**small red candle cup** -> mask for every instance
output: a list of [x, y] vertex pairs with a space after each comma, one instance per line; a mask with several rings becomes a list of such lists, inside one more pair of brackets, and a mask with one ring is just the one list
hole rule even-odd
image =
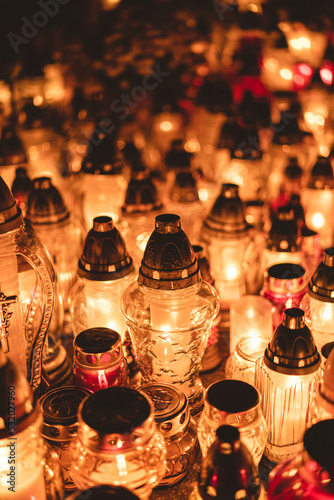
[[128, 377], [127, 366], [122, 349], [121, 338], [119, 334], [113, 330], [106, 328], [101, 327], [97, 328], [90, 328], [80, 333], [74, 340], [74, 360], [73, 369], [75, 385], [80, 387], [84, 387], [92, 392], [112, 386], [126, 386], [128, 382]]

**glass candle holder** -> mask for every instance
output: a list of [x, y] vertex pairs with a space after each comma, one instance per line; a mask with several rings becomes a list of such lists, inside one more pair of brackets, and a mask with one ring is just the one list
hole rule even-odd
[[268, 439], [264, 454], [270, 460], [277, 463], [282, 461], [301, 449], [302, 437], [306, 427], [306, 418], [310, 402], [320, 378], [320, 357], [318, 353], [310, 330], [305, 324], [304, 312], [297, 308], [291, 308], [284, 311], [282, 324], [276, 328], [273, 337], [266, 350], [263, 357], [256, 362], [255, 379], [255, 385], [262, 396], [262, 410], [268, 426]]
[[15, 174], [15, 178], [12, 184], [11, 189], [13, 195], [22, 213], [23, 217], [25, 217], [27, 208], [29, 195], [32, 189], [33, 185], [32, 181], [27, 174], [27, 169], [23, 166], [21, 166], [16, 168]]
[[177, 388], [167, 384], [155, 384], [142, 385], [139, 390], [147, 395], [151, 400], [154, 406], [155, 416], [155, 420], [159, 429], [163, 435], [165, 440], [167, 453], [166, 457], [167, 465], [167, 470], [164, 477], [159, 483], [159, 487], [170, 486], [175, 484], [182, 480], [186, 474], [195, 463], [197, 458], [198, 452], [197, 425], [190, 415], [187, 399], [184, 393]]
[[208, 454], [204, 459], [201, 471], [198, 479], [198, 483], [189, 496], [189, 500], [205, 500], [211, 498], [236, 498], [254, 500], [261, 498], [263, 493], [256, 467], [252, 457], [247, 448], [243, 443], [238, 429], [229, 425], [222, 425], [216, 431], [216, 438], [209, 450]]
[[198, 263], [190, 243], [180, 224], [180, 216], [173, 214], [165, 214], [156, 217], [156, 227], [147, 244], [139, 273], [138, 283], [132, 283], [124, 293], [121, 300], [122, 311], [126, 318], [138, 365], [142, 374], [144, 383], [153, 382], [171, 383], [183, 390], [188, 398], [191, 412], [195, 414], [202, 409], [204, 389], [199, 377], [201, 362], [211, 330], [212, 323], [218, 312], [218, 298], [215, 289], [206, 282], [201, 281]]
[[71, 443], [71, 473], [74, 483], [80, 490], [102, 484], [112, 484], [116, 486], [125, 486], [136, 492], [141, 500], [148, 500], [153, 488], [158, 484], [165, 474], [166, 470], [166, 449], [163, 436], [156, 428], [153, 406], [147, 396], [133, 389], [120, 387], [110, 387], [96, 392], [82, 402], [78, 411], [78, 435]]
[[304, 446], [304, 450], [297, 454], [292, 458], [275, 467], [270, 475], [268, 487], [268, 500], [278, 500], [282, 498], [289, 500], [296, 500], [300, 498], [307, 498], [310, 500], [333, 500], [334, 494], [332, 481], [333, 475], [333, 456], [331, 451], [334, 445], [333, 441], [334, 429], [334, 419], [318, 422], [305, 432], [303, 440]]
[[198, 428], [198, 437], [203, 456], [205, 457], [211, 444], [215, 441], [215, 430], [221, 425], [233, 425], [239, 429], [241, 442], [246, 445], [252, 456], [255, 464], [258, 465], [263, 453], [267, 437], [267, 426], [262, 414], [261, 407], [261, 397], [258, 391], [248, 383], [236, 380], [221, 380], [212, 384], [207, 388], [205, 398], [204, 409], [199, 421]]
[[67, 386], [54, 389], [46, 393], [39, 401], [40, 407], [43, 417], [42, 435], [59, 457], [64, 484], [65, 491], [75, 490], [75, 487], [70, 475], [70, 456], [69, 449], [71, 441], [77, 434], [77, 414], [78, 408], [81, 402], [90, 392], [86, 389]]
[[238, 194], [239, 187], [234, 184], [223, 184], [221, 194], [216, 200], [209, 215], [204, 221], [202, 231], [202, 237], [208, 254], [213, 276], [215, 280], [215, 286], [218, 292], [222, 309], [228, 309], [231, 301], [236, 299], [245, 294], [245, 285], [243, 275], [243, 263], [245, 258], [245, 254], [250, 245], [249, 227], [246, 222], [242, 202]]
[[74, 223], [65, 205], [62, 197], [57, 188], [53, 185], [50, 177], [38, 177], [33, 180], [33, 187], [29, 195], [27, 209], [26, 217], [30, 222], [47, 249], [57, 272], [60, 291], [63, 296], [65, 309], [68, 307], [68, 297], [69, 291], [75, 282], [77, 265], [81, 250], [81, 234], [80, 230]]
[[87, 234], [78, 267], [78, 279], [70, 292], [70, 310], [74, 336], [89, 328], [101, 327], [110, 328], [120, 333], [123, 341], [125, 340], [126, 323], [120, 309], [120, 298], [122, 293], [135, 277], [132, 259], [128, 253], [123, 239], [120, 233], [114, 225], [112, 220], [108, 215], [94, 218], [92, 229]]
[[6, 184], [11, 187], [14, 181], [16, 169], [20, 166], [23, 166], [27, 161], [25, 150], [23, 145], [19, 137], [16, 132], [15, 124], [10, 124], [4, 127], [3, 126], [0, 141], [0, 174]]
[[230, 352], [234, 350], [238, 342], [244, 337], [251, 337], [255, 339], [258, 337], [264, 337], [270, 340], [273, 331], [272, 318], [272, 303], [266, 298], [254, 295], [248, 295], [232, 302], [230, 310]]
[[127, 365], [123, 354], [121, 338], [117, 332], [106, 328], [91, 328], [80, 333], [74, 340], [74, 352], [73, 373], [76, 386], [83, 387], [92, 392], [112, 386], [116, 385], [125, 386], [128, 380], [127, 373]]
[[20, 500], [57, 500], [63, 497], [63, 486], [58, 455], [46, 445], [41, 435], [42, 416], [38, 405], [34, 405], [34, 398], [27, 381], [16, 365], [4, 353], [0, 344], [0, 419], [2, 423], [0, 434], [0, 499], [7, 500], [14, 498]]
[[299, 307], [304, 296], [307, 290], [307, 277], [304, 268], [298, 264], [288, 263], [281, 263], [272, 266], [266, 271], [264, 285], [261, 292], [262, 296], [270, 301], [272, 305], [273, 323], [274, 330], [282, 322], [283, 313], [286, 308]]
[[263, 353], [268, 344], [268, 337], [254, 336], [246, 336], [239, 339], [234, 349], [228, 358], [225, 365], [225, 378], [239, 380], [249, 383], [250, 385], [254, 385], [255, 371], [255, 364], [258, 359], [263, 356]]
[[305, 312], [305, 317], [307, 325], [311, 328], [316, 344], [319, 350], [325, 344], [333, 340], [334, 297], [333, 277], [334, 261], [334, 246], [325, 250], [323, 260], [318, 266], [309, 282], [307, 292], [303, 298], [301, 305]]
[[303, 206], [305, 207], [305, 221], [308, 227], [318, 233], [320, 237], [320, 244], [322, 248], [329, 248], [333, 243], [333, 227], [332, 215], [334, 208], [334, 180], [332, 168], [328, 158], [318, 157], [318, 160], [313, 167], [311, 173], [308, 184], [301, 194]]

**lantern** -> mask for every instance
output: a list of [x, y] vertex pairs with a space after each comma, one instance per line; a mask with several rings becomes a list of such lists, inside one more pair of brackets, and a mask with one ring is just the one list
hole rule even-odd
[[246, 222], [242, 202], [238, 194], [238, 186], [234, 184], [223, 184], [221, 194], [216, 200], [209, 214], [203, 222], [202, 237], [207, 249], [213, 276], [215, 280], [215, 285], [218, 292], [222, 308], [228, 309], [229, 305], [232, 300], [237, 299], [245, 293], [245, 284], [243, 274], [243, 267], [246, 251], [250, 245], [249, 227]]
[[303, 298], [307, 291], [307, 280], [308, 278], [303, 267], [297, 264], [287, 263], [282, 263], [280, 264], [276, 264], [268, 268], [265, 274], [265, 278], [263, 287], [261, 293], [262, 296], [270, 301], [272, 305], [273, 327], [275, 330], [282, 321], [283, 314], [285, 309], [293, 307], [299, 307]]
[[333, 320], [334, 316], [334, 292], [332, 276], [334, 265], [334, 248], [332, 247], [325, 250], [323, 260], [319, 265], [310, 280], [307, 293], [303, 299], [301, 306], [305, 310], [306, 322], [311, 329], [318, 349], [328, 342], [331, 342], [334, 338]]
[[334, 180], [332, 168], [328, 159], [323, 157], [318, 157], [318, 160], [313, 167], [311, 173], [308, 183], [302, 194], [302, 201], [305, 211], [305, 220], [308, 227], [318, 233], [320, 237], [320, 243], [323, 249], [331, 246], [333, 242], [333, 224], [332, 215], [334, 208]]
[[[331, 419], [334, 418], [334, 379], [333, 375], [334, 365], [334, 356], [333, 343], [330, 344], [331, 349], [324, 367], [323, 378], [317, 388], [316, 393], [311, 403], [308, 418], [308, 425], [312, 425], [321, 420]], [[322, 356], [323, 354], [323, 348], [322, 350]]]
[[189, 496], [189, 500], [205, 500], [211, 498], [246, 498], [250, 500], [255, 500], [261, 497], [263, 493], [258, 474], [251, 455], [246, 447], [242, 442], [240, 434], [238, 429], [229, 425], [222, 425], [216, 431], [216, 438], [203, 462], [197, 484]]
[[66, 310], [68, 306], [68, 294], [75, 281], [77, 264], [81, 249], [81, 234], [80, 230], [74, 223], [64, 203], [62, 196], [49, 177], [38, 177], [33, 180], [33, 188], [29, 195], [26, 216], [34, 229], [46, 247], [50, 255], [58, 276], [59, 289], [63, 297]]
[[16, 167], [16, 173], [14, 181], [13, 181], [11, 190], [14, 197], [17, 203], [18, 207], [21, 211], [24, 218], [26, 215], [26, 211], [28, 203], [28, 198], [33, 186], [33, 184], [27, 173], [27, 169], [24, 167]]
[[171, 383], [183, 390], [188, 398], [192, 415], [198, 413], [202, 409], [204, 389], [199, 378], [201, 363], [211, 329], [212, 323], [218, 312], [218, 302], [217, 293], [211, 285], [201, 280], [199, 267], [189, 240], [181, 228], [180, 217], [174, 214], [164, 214], [156, 217], [154, 230], [147, 244], [139, 273], [138, 282], [133, 283], [123, 294], [121, 303], [122, 311], [126, 319], [137, 360], [144, 382], [156, 382]]
[[128, 487], [139, 495], [142, 500], [148, 500], [152, 490], [164, 476], [166, 469], [166, 449], [164, 439], [160, 431], [156, 428], [153, 406], [147, 396], [133, 389], [122, 387], [110, 387], [93, 393], [81, 403], [78, 412], [78, 418], [79, 424], [77, 437], [71, 442], [71, 473], [74, 483], [80, 490], [103, 484], [112, 484]]
[[58, 455], [48, 449], [43, 440], [41, 434], [42, 417], [38, 405], [34, 404], [34, 398], [27, 381], [16, 365], [4, 353], [0, 344], [0, 368], [1, 372], [0, 385], [0, 416], [2, 424], [0, 434], [0, 496], [2, 500], [9, 500], [13, 497], [19, 500], [57, 500], [63, 496], [63, 483], [60, 470]]
[[296, 307], [284, 310], [282, 323], [277, 327], [263, 357], [256, 362], [255, 377], [255, 385], [262, 396], [262, 410], [268, 426], [268, 438], [264, 453], [269, 460], [277, 463], [282, 461], [301, 449], [302, 443], [302, 436], [306, 427], [306, 417], [312, 395], [320, 378], [320, 357], [314, 342], [310, 329], [306, 326], [304, 312]]
[[255, 371], [255, 363], [263, 354], [263, 352], [268, 343], [268, 339], [266, 337], [249, 335], [251, 336], [245, 336], [239, 339], [234, 349], [230, 354], [225, 365], [225, 378], [228, 379], [240, 380], [246, 382], [251, 385], [254, 385]]
[[[27, 375], [33, 390], [37, 389], [41, 380], [41, 361], [44, 341], [50, 322], [53, 309], [56, 280], [55, 273], [49, 255], [39, 239], [29, 226], [25, 223], [13, 197], [4, 181], [0, 177], [0, 265], [1, 269], [0, 280], [3, 319], [5, 327], [1, 335], [1, 339], [4, 350], [8, 352], [21, 371]], [[7, 324], [8, 315], [12, 315], [11, 320]]]
[[132, 260], [127, 252], [123, 238], [114, 225], [112, 219], [106, 216], [94, 217], [93, 227], [87, 234], [78, 267], [78, 279], [70, 292], [70, 310], [75, 338], [81, 332], [89, 328], [102, 327], [110, 328], [119, 333], [124, 341], [126, 327], [124, 318], [120, 309], [120, 298], [122, 293], [134, 277], [134, 270]]

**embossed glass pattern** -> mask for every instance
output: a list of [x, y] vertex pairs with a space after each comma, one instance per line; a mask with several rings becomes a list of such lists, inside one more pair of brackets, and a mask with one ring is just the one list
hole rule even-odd
[[240, 380], [248, 383], [254, 386], [255, 368], [255, 362], [261, 357], [268, 343], [268, 339], [264, 337], [249, 336], [239, 339], [235, 349], [231, 353], [226, 362], [225, 367], [225, 379], [231, 379]]

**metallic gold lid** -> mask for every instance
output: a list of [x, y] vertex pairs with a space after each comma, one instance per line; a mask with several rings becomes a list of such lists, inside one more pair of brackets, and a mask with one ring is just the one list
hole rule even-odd
[[265, 286], [273, 293], [281, 295], [292, 294], [299, 293], [307, 287], [307, 278], [305, 270], [303, 267], [297, 264], [289, 263], [280, 263], [269, 267], [265, 273]]
[[13, 230], [23, 225], [23, 218], [20, 210], [17, 206], [16, 202], [9, 188], [1, 176], [0, 177], [0, 234], [3, 234]]
[[57, 188], [53, 185], [50, 177], [38, 177], [33, 180], [33, 187], [29, 194], [26, 217], [30, 220], [33, 225], [45, 224], [49, 225], [58, 223], [64, 221], [69, 217], [69, 213], [65, 205], [62, 197]]
[[158, 427], [165, 437], [170, 437], [180, 432], [185, 431], [190, 419], [190, 414], [187, 399], [184, 393], [179, 389], [171, 385], [162, 383], [151, 383], [140, 386], [140, 391], [145, 393], [151, 400], [154, 406], [155, 414], [155, 420], [158, 425]]
[[119, 363], [123, 356], [121, 337], [117, 332], [108, 328], [100, 327], [88, 329], [78, 334], [73, 343], [74, 349], [74, 354], [75, 362], [79, 365], [92, 370], [109, 368], [115, 364]]

